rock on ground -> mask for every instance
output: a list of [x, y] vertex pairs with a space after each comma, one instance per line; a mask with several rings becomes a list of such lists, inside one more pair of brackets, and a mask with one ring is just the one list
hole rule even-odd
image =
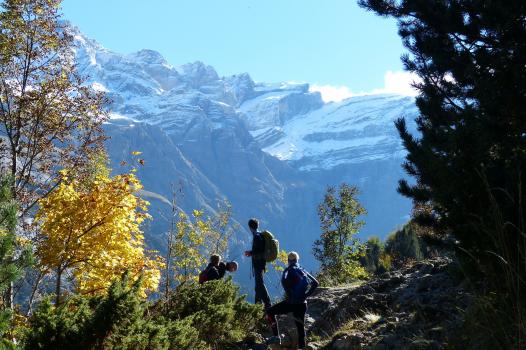
[[[385, 273], [358, 286], [330, 288], [321, 288], [309, 299], [308, 314], [306, 321], [308, 345], [307, 349], [345, 350], [362, 349], [386, 350], [409, 349], [446, 349], [451, 338], [461, 328], [462, 320], [461, 310], [465, 310], [473, 297], [466, 290], [461, 280], [452, 274], [456, 265], [447, 257], [438, 257], [414, 263], [401, 269]], [[285, 336], [283, 344], [273, 349], [297, 349], [296, 332], [291, 315], [280, 318], [280, 330]]]

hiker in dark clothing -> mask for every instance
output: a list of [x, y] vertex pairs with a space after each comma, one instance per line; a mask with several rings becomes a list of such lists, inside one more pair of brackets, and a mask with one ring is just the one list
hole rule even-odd
[[286, 294], [285, 300], [272, 306], [267, 311], [267, 316], [271, 324], [273, 336], [267, 339], [267, 344], [276, 343], [281, 343], [276, 315], [291, 313], [293, 314], [294, 320], [298, 333], [298, 346], [300, 350], [306, 347], [305, 338], [304, 320], [307, 309], [307, 303], [306, 299], [312, 294], [319, 284], [317, 280], [310, 274], [298, 265], [299, 255], [295, 252], [290, 252], [288, 256], [288, 266], [283, 272], [281, 282]]
[[233, 261], [225, 263], [220, 261], [221, 257], [215, 254], [210, 257], [210, 262], [206, 268], [200, 273], [199, 278], [199, 283], [203, 283], [207, 281], [218, 280], [224, 277], [226, 271], [233, 272], [237, 271], [238, 266], [237, 262]]
[[249, 228], [253, 235], [252, 251], [245, 251], [245, 256], [252, 256], [252, 268], [255, 280], [255, 303], [263, 302], [266, 310], [271, 306], [269, 293], [268, 292], [263, 279], [266, 267], [266, 262], [264, 257], [265, 241], [258, 230], [259, 224], [255, 218], [249, 220], [248, 224]]
[[220, 262], [217, 268], [218, 272], [218, 278], [213, 278], [216, 279], [222, 279], [227, 271], [231, 273], [237, 271], [238, 265], [239, 264], [235, 261], [231, 261], [226, 263], [224, 262]]
[[219, 274], [219, 265], [222, 257], [216, 254], [212, 254], [210, 258], [210, 261], [206, 268], [199, 275], [199, 283], [201, 284], [207, 281], [216, 279], [220, 279]]

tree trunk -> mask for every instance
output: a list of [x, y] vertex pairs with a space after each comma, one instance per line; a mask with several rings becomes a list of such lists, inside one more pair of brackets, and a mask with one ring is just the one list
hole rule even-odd
[[[12, 193], [11, 192], [12, 199], [16, 201], [17, 200], [16, 185], [16, 176], [17, 160], [16, 153], [13, 153], [12, 158], [12, 165], [11, 169], [12, 181], [11, 189]], [[13, 292], [14, 284], [12, 280], [4, 293], [4, 307], [7, 309], [12, 309], [13, 307]]]
[[56, 295], [55, 304], [57, 307], [60, 303], [60, 299], [61, 281], [61, 275], [63, 271], [60, 267], [57, 270], [56, 290]]
[[36, 293], [37, 293], [38, 287], [44, 275], [44, 274], [41, 270], [38, 275], [32, 290], [28, 303], [28, 309], [26, 315], [28, 318], [32, 313], [32, 307]]

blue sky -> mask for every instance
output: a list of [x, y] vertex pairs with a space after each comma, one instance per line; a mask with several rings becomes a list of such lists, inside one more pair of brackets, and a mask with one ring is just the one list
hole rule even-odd
[[355, 0], [151, 0], [147, 1], [129, 0], [64, 0], [63, 5], [64, 17], [76, 25], [87, 35], [114, 52], [129, 53], [145, 48], [159, 51], [173, 66], [199, 60], [214, 67], [221, 76], [247, 72], [257, 81], [273, 82], [282, 81], [299, 81], [313, 83], [316, 89], [335, 96], [355, 94], [361, 92], [398, 90], [406, 88], [408, 77], [402, 71], [400, 56], [404, 51], [394, 21], [378, 17], [358, 7]]

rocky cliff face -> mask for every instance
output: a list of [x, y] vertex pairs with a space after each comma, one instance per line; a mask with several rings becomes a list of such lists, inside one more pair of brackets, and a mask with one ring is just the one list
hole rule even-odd
[[[457, 336], [462, 323], [462, 310], [466, 309], [472, 299], [472, 295], [466, 291], [461, 280], [450, 274], [457, 266], [449, 258], [435, 258], [430, 260], [414, 263], [401, 269], [385, 273], [364, 283], [345, 287], [329, 288], [320, 287], [308, 302], [308, 315], [306, 319], [308, 349], [343, 350], [373, 349], [377, 350], [428, 349], [447, 349], [450, 339]], [[281, 346], [273, 345], [273, 349], [296, 349], [296, 329], [290, 316], [282, 316], [280, 320], [281, 331], [285, 336]], [[244, 344], [245, 349], [264, 349], [263, 344]]]

